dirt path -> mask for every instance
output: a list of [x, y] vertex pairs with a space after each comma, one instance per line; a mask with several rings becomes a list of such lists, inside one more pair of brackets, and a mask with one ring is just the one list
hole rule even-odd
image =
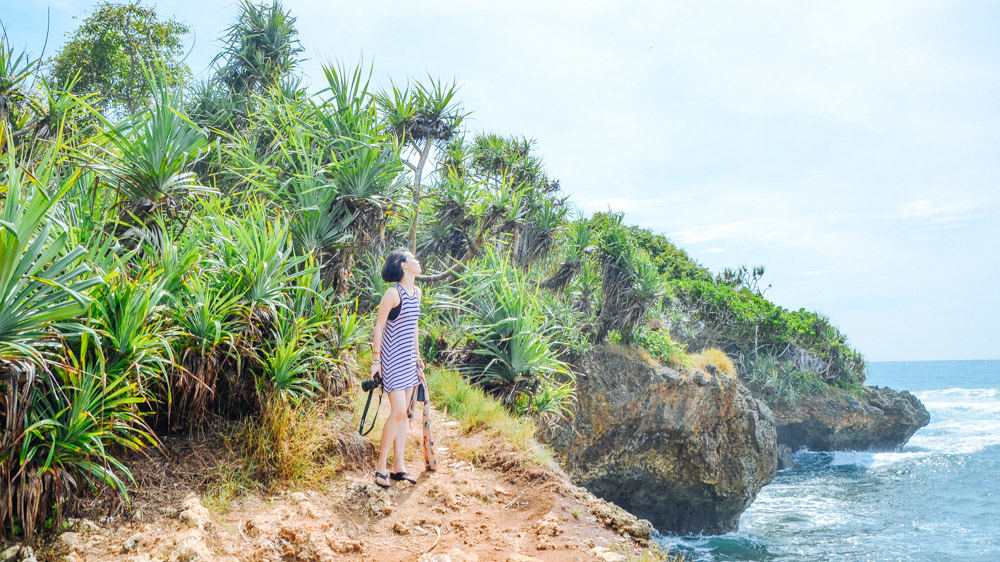
[[[473, 560], [599, 560], [656, 559], [656, 549], [647, 552], [645, 540], [630, 538], [650, 531], [632, 516], [573, 485], [558, 469], [544, 468], [524, 460], [524, 454], [501, 449], [478, 436], [460, 436], [455, 422], [436, 422], [439, 464], [437, 472], [420, 472], [419, 424], [410, 429], [407, 465], [419, 478], [416, 485], [396, 481], [388, 491], [374, 485], [372, 471], [346, 473], [325, 492], [281, 492], [271, 497], [248, 497], [223, 514], [211, 514], [191, 488], [189, 495], [183, 484], [168, 486], [170, 499], [157, 508], [149, 504], [141, 521], [104, 527], [86, 520], [58, 538], [50, 552], [53, 559], [72, 561], [248, 560], [277, 561], [365, 560], [459, 562]], [[455, 450], [478, 451], [477, 467], [460, 458]]]

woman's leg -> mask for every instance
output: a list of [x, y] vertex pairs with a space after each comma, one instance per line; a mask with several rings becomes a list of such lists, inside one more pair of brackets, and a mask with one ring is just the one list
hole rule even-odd
[[403, 422], [399, 424], [395, 441], [394, 442], [394, 467], [393, 472], [399, 473], [406, 471], [405, 466], [405, 445], [408, 432], [408, 423], [405, 416], [408, 407], [412, 398], [413, 388], [404, 389], [405, 394], [404, 407], [404, 415]]
[[[398, 434], [399, 425], [405, 425], [406, 407], [407, 407], [406, 396], [406, 391], [402, 389], [399, 389], [389, 392], [389, 398], [391, 409], [389, 416], [384, 424], [380, 443], [379, 455], [376, 467], [376, 473], [387, 474], [387, 461], [388, 455]], [[377, 482], [381, 485], [388, 485], [389, 483], [387, 479], [383, 482], [381, 478], [377, 478]]]

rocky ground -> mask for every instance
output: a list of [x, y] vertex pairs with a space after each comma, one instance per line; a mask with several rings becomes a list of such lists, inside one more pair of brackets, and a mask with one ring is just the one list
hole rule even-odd
[[[557, 467], [542, 467], [526, 459], [524, 453], [505, 450], [481, 436], [461, 436], [456, 423], [438, 419], [439, 470], [420, 474], [416, 485], [396, 482], [388, 491], [374, 485], [371, 470], [348, 471], [323, 490], [301, 491], [284, 490], [243, 498], [221, 513], [210, 511], [203, 503], [204, 473], [213, 470], [218, 452], [209, 439], [174, 447], [167, 459], [152, 459], [137, 468], [140, 481], [148, 481], [154, 490], [134, 499], [131, 516], [126, 518], [91, 512], [89, 518], [76, 520], [50, 544], [33, 550], [38, 560], [151, 562], [156, 561], [258, 560], [263, 561], [378, 560], [461, 561], [482, 560], [580, 560], [597, 561], [662, 559], [665, 555], [647, 541], [654, 529], [645, 522], [577, 487]], [[421, 467], [417, 439], [418, 426], [411, 429], [409, 468]], [[28, 550], [7, 544], [0, 559], [31, 559]], [[477, 452], [475, 466], [457, 454], [457, 450]]]

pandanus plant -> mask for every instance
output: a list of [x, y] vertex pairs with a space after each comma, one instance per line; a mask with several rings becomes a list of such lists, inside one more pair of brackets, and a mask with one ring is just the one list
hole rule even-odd
[[474, 343], [473, 357], [462, 369], [471, 379], [480, 383], [485, 389], [499, 396], [507, 403], [513, 405], [523, 393], [531, 395], [542, 385], [552, 381], [556, 375], [570, 375], [567, 365], [559, 359], [555, 347], [558, 329], [549, 319], [545, 309], [520, 272], [492, 250], [487, 250], [478, 266], [465, 271], [460, 279], [462, 288], [457, 297], [444, 299], [444, 305], [465, 314], [469, 324], [466, 328]]
[[[0, 213], [0, 429], [0, 536], [9, 537], [19, 528], [28, 539], [54, 514], [58, 515], [70, 492], [81, 482], [102, 481], [124, 495], [125, 487], [121, 474], [130, 479], [127, 469], [107, 453], [110, 443], [136, 448], [148, 445], [154, 441], [135, 412], [138, 399], [132, 382], [122, 373], [110, 374], [105, 371], [103, 359], [89, 344], [88, 329], [79, 320], [91, 303], [88, 291], [101, 283], [81, 261], [86, 251], [81, 247], [68, 247], [66, 234], [52, 216], [53, 208], [79, 178], [77, 173], [59, 181], [56, 157], [59, 143], [28, 172], [20, 165], [13, 150], [7, 152], [0, 177], [0, 191], [5, 192]], [[61, 345], [63, 338], [75, 338], [76, 356]], [[45, 186], [58, 185], [52, 193], [46, 193]], [[0, 136], [6, 132], [0, 123]]]
[[239, 320], [241, 311], [238, 295], [206, 271], [196, 270], [194, 274], [185, 277], [176, 297], [172, 312], [173, 319], [179, 329], [179, 336], [174, 341], [177, 362], [170, 374], [170, 394], [166, 409], [169, 418], [179, 418], [185, 420], [196, 420], [205, 415], [215, 394], [217, 378], [224, 365], [228, 355], [234, 350], [240, 326]]
[[557, 292], [561, 292], [567, 287], [574, 276], [581, 269], [593, 250], [593, 233], [586, 219], [580, 218], [570, 224], [566, 231], [566, 249], [561, 263], [555, 273], [541, 283], [540, 287]]
[[[57, 340], [60, 332], [80, 333], [84, 328], [76, 319], [86, 311], [90, 303], [87, 290], [101, 283], [100, 279], [90, 276], [90, 268], [81, 262], [86, 252], [81, 246], [67, 247], [68, 236], [50, 216], [53, 207], [78, 180], [79, 171], [67, 177], [53, 193], [46, 193], [45, 186], [58, 183], [56, 156], [56, 147], [29, 173], [20, 165], [13, 150], [5, 155], [4, 170], [0, 178], [0, 191], [5, 192], [0, 220], [0, 362], [15, 359], [43, 360], [43, 351]], [[0, 124], [0, 136], [4, 135], [4, 127]]]
[[655, 267], [634, 243], [628, 231], [621, 226], [621, 215], [617, 215], [616, 220], [609, 224], [602, 236], [600, 258], [603, 270], [603, 283], [602, 287], [603, 301], [597, 324], [596, 341], [602, 343], [609, 331], [616, 330], [621, 333], [624, 341], [630, 342], [635, 331], [645, 320], [651, 304], [663, 293], [663, 284]]
[[74, 491], [84, 483], [91, 487], [103, 483], [128, 500], [127, 482], [134, 484], [131, 472], [116, 456], [115, 450], [127, 449], [138, 450], [156, 445], [156, 439], [137, 412], [144, 400], [130, 376], [124, 372], [108, 371], [99, 352], [89, 345], [89, 336], [84, 335], [78, 356], [69, 352], [64, 364], [53, 363], [48, 374], [5, 383], [9, 389], [0, 401], [5, 419], [4, 433], [0, 437], [0, 485], [3, 492], [0, 502], [0, 537], [11, 537], [19, 527], [28, 540], [49, 521], [61, 519], [64, 505]]
[[410, 187], [411, 193], [412, 215], [408, 237], [409, 249], [415, 252], [417, 241], [417, 228], [423, 194], [422, 185], [427, 174], [427, 164], [432, 161], [433, 150], [443, 148], [459, 133], [461, 124], [468, 114], [457, 99], [458, 85], [453, 81], [449, 83], [429, 76], [426, 83], [416, 82], [410, 87], [401, 89], [392, 84], [390, 91], [381, 92], [375, 96], [386, 131], [393, 135], [404, 156], [402, 163], [414, 174]]
[[172, 91], [162, 79], [150, 79], [153, 90], [153, 103], [151, 107], [114, 125], [101, 115], [96, 114], [101, 123], [101, 133], [96, 140], [88, 144], [90, 150], [83, 154], [111, 187], [121, 193], [123, 217], [134, 216], [142, 221], [155, 212], [175, 213], [187, 197], [194, 194], [216, 192], [213, 188], [201, 185], [191, 168], [210, 151], [207, 134], [182, 113], [183, 103], [179, 92]]

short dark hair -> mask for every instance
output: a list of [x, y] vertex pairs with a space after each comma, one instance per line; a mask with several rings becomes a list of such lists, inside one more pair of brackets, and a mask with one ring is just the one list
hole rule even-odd
[[408, 250], [402, 249], [396, 249], [387, 256], [381, 272], [382, 279], [387, 282], [399, 282], [403, 276], [403, 271], [401, 265], [407, 258]]

